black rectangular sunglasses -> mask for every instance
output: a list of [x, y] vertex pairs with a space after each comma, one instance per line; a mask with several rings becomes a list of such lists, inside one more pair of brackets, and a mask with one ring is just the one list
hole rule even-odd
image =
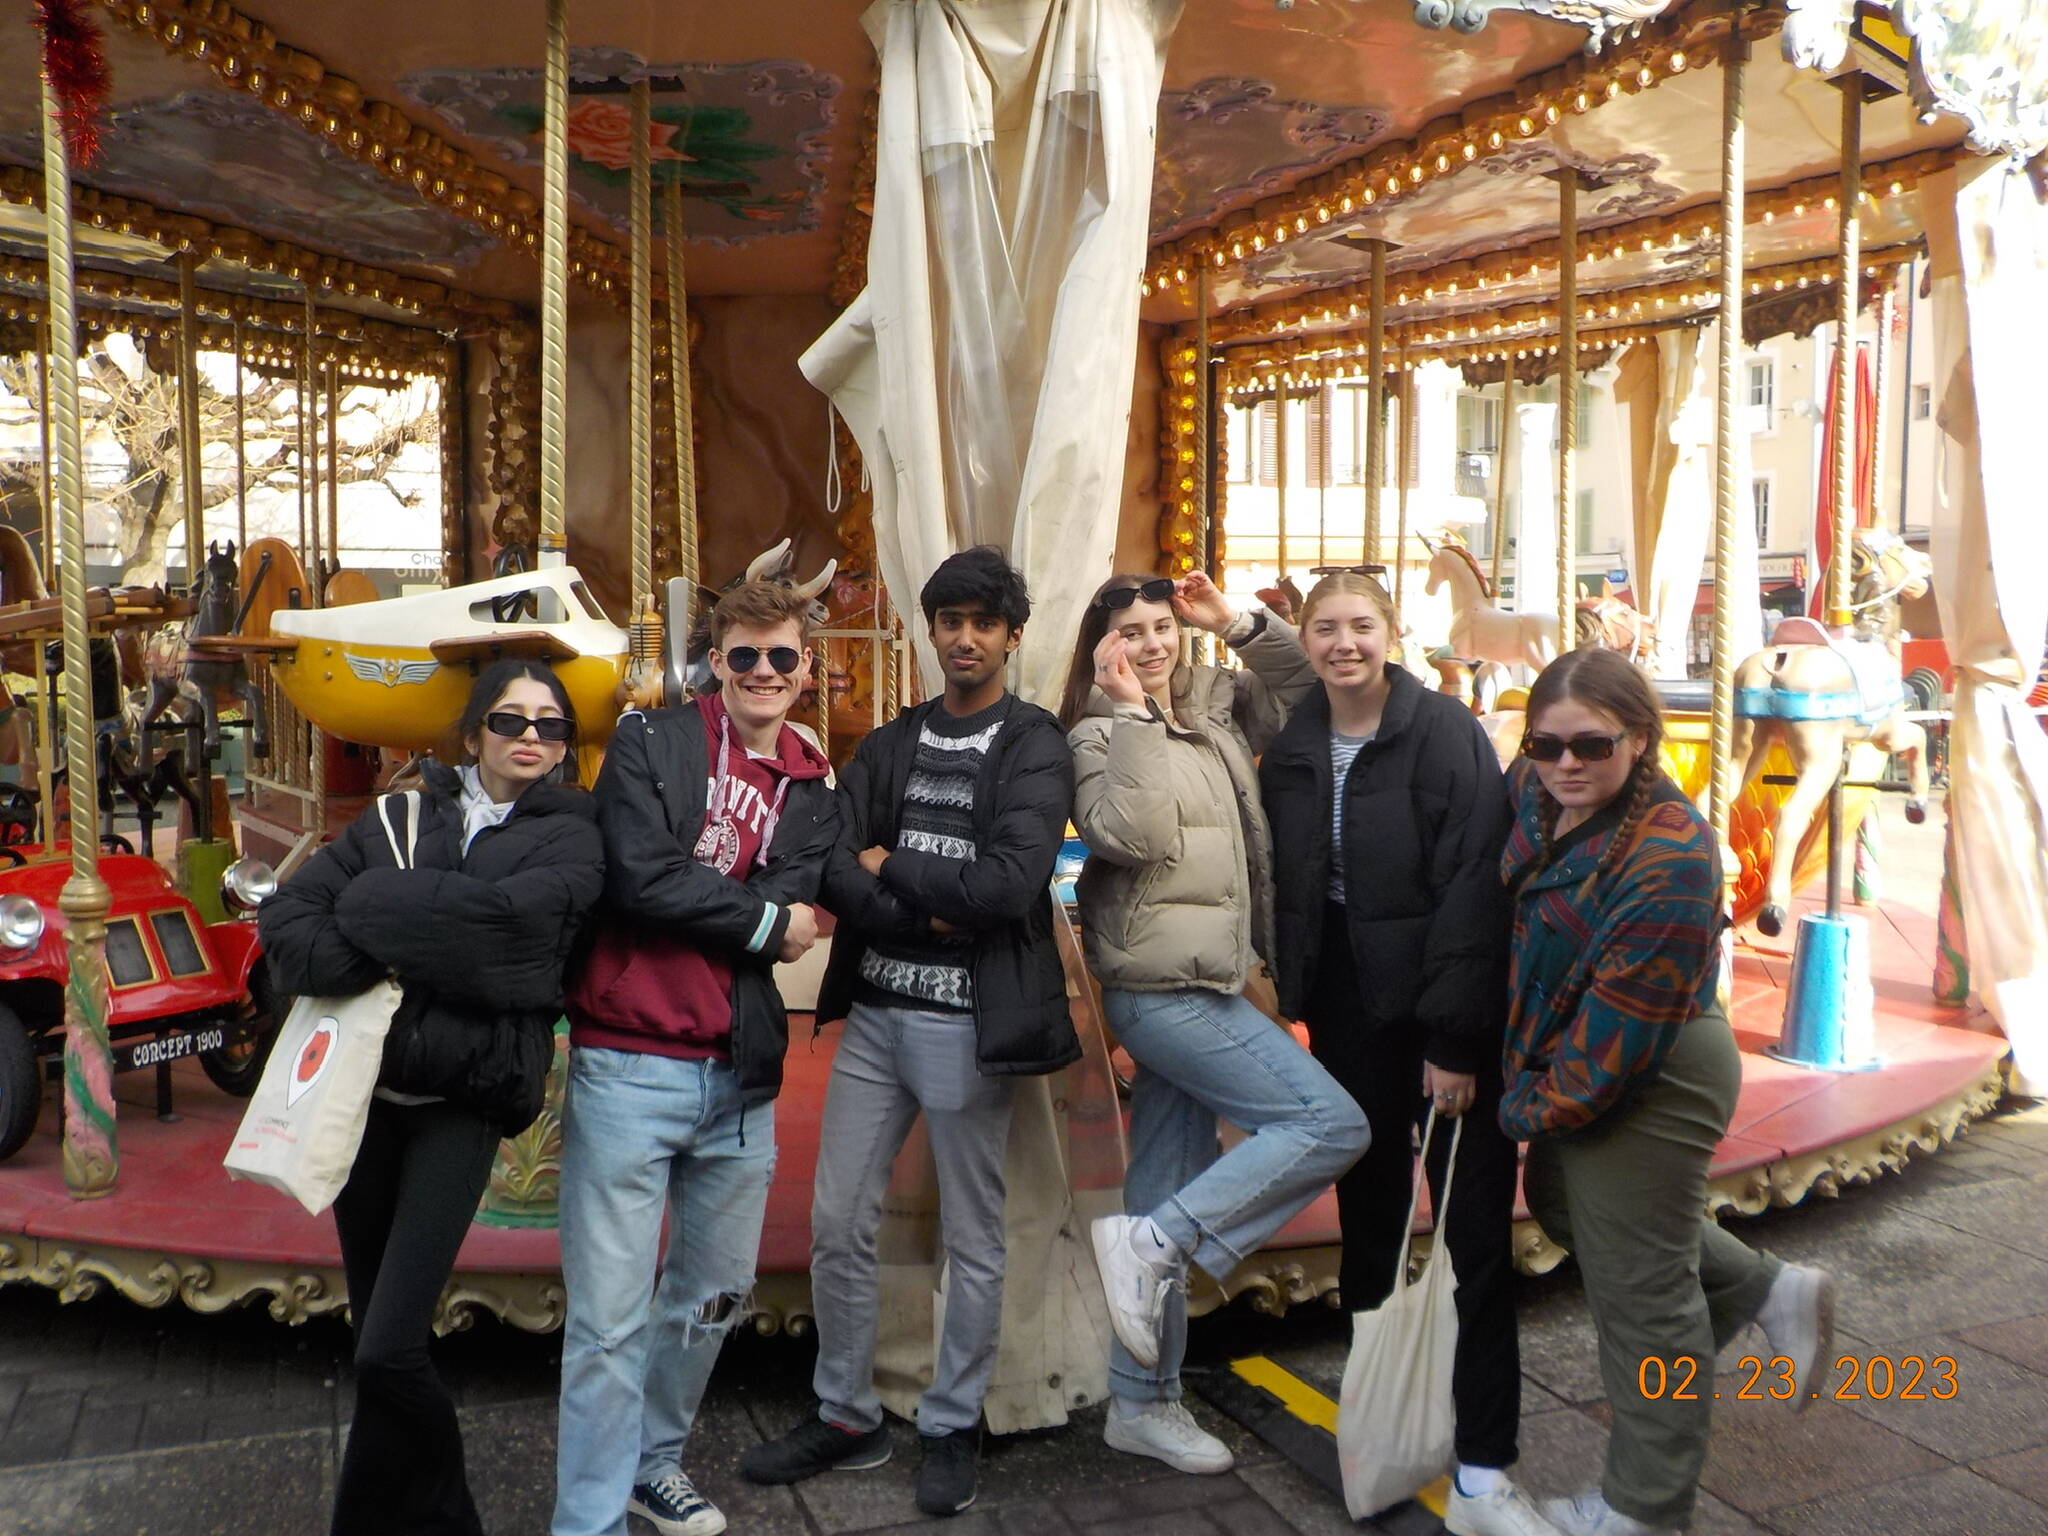
[[722, 652], [727, 668], [736, 675], [744, 675], [753, 671], [764, 654], [775, 673], [788, 676], [796, 670], [801, 660], [801, 653], [795, 648], [787, 646], [775, 646], [764, 649], [749, 645], [739, 645]]
[[485, 716], [486, 727], [495, 735], [510, 739], [518, 739], [531, 728], [539, 739], [546, 742], [565, 743], [571, 739], [575, 730], [574, 722], [567, 718], [559, 716], [532, 718], [509, 711], [494, 711]]
[[1166, 601], [1175, 593], [1176, 583], [1172, 577], [1157, 577], [1137, 585], [1111, 588], [1101, 594], [1096, 601], [1098, 606], [1109, 611], [1120, 611], [1141, 599], [1152, 602]]
[[1525, 735], [1522, 745], [1522, 752], [1535, 762], [1558, 762], [1568, 748], [1579, 762], [1589, 763], [1606, 761], [1612, 757], [1618, 745], [1628, 733], [1624, 732], [1613, 735], [1587, 733], [1565, 738], [1545, 733]]

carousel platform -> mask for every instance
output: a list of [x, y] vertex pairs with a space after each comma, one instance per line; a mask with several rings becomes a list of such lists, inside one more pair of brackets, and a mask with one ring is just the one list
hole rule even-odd
[[[175, 1066], [177, 1121], [158, 1121], [149, 1074], [120, 1077], [122, 1175], [113, 1193], [90, 1202], [69, 1199], [62, 1182], [54, 1103], [28, 1147], [0, 1168], [0, 1283], [38, 1283], [77, 1299], [111, 1288], [146, 1306], [177, 1303], [205, 1312], [264, 1300], [281, 1321], [296, 1321], [346, 1305], [331, 1219], [310, 1217], [273, 1191], [228, 1180], [220, 1161], [243, 1106], [214, 1089], [189, 1059]], [[1936, 1152], [1998, 1100], [2003, 1040], [1963, 1010], [1936, 1005], [1928, 995], [1936, 945], [1933, 918], [1887, 902], [1864, 910], [1872, 923], [1880, 1068], [1853, 1074], [1797, 1068], [1763, 1053], [1778, 1036], [1790, 946], [1746, 935], [1737, 952], [1734, 1020], [1746, 1071], [1739, 1108], [1714, 1170], [1715, 1203], [1743, 1214], [1791, 1204], [1897, 1170], [1913, 1155]], [[797, 1019], [778, 1119], [782, 1148], [762, 1242], [757, 1328], [801, 1330], [808, 1322], [808, 1216], [817, 1122], [837, 1032], [828, 1029], [813, 1047], [807, 1022]], [[443, 1327], [462, 1327], [479, 1307], [533, 1331], [560, 1326], [563, 1304], [556, 1233], [550, 1228], [502, 1228], [474, 1225], [443, 1306]], [[1332, 1196], [1311, 1205], [1223, 1287], [1195, 1298], [1203, 1309], [1239, 1295], [1270, 1312], [1329, 1298], [1335, 1286], [1337, 1223]], [[1526, 1219], [1517, 1230], [1517, 1260], [1526, 1271], [1546, 1271], [1564, 1256]]]

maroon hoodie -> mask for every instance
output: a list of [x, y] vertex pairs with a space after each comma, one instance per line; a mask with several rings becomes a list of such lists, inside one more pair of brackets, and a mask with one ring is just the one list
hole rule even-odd
[[[686, 934], [657, 931], [617, 914], [599, 914], [595, 941], [568, 998], [572, 1044], [685, 1058], [725, 1056], [730, 1040], [732, 967], [725, 958], [698, 948]], [[749, 755], [730, 726], [721, 694], [711, 693], [695, 700], [706, 739], [706, 811], [693, 852], [699, 862], [742, 882], [766, 857], [789, 782], [823, 777], [830, 771], [825, 757], [785, 723], [773, 758]]]

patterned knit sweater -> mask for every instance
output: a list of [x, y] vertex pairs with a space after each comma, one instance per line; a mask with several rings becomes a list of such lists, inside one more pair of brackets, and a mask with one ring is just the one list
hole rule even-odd
[[1633, 1080], [1655, 1075], [1681, 1027], [1713, 1002], [1722, 916], [1722, 883], [1711, 829], [1676, 785], [1662, 778], [1617, 863], [1591, 881], [1622, 820], [1622, 805], [1609, 806], [1559, 840], [1555, 851], [1543, 848], [1540, 786], [1532, 769], [1519, 764], [1512, 779], [1518, 817], [1503, 857], [1503, 877], [1516, 893], [1501, 1125], [1518, 1140], [1583, 1128], [1623, 1100]]

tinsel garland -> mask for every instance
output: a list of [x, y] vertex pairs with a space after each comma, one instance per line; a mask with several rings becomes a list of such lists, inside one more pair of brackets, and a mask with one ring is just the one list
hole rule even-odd
[[101, 147], [100, 118], [112, 85], [99, 29], [81, 0], [34, 0], [34, 20], [42, 34], [42, 66], [55, 94], [69, 157], [74, 168], [87, 168], [96, 161]]

